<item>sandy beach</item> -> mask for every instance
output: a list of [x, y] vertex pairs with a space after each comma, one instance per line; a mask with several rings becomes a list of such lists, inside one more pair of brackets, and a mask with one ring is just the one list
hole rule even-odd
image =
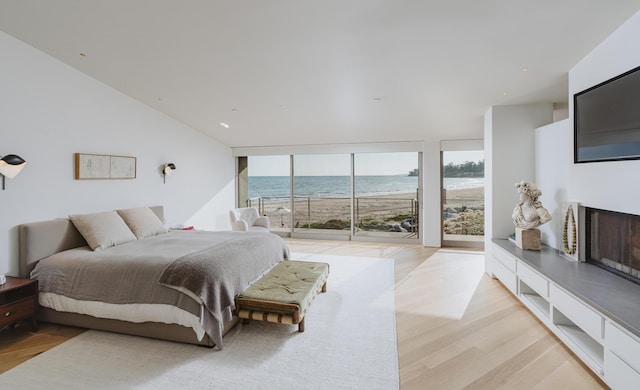
[[[406, 193], [404, 194], [382, 195], [370, 197], [360, 197], [356, 199], [356, 222], [377, 219], [383, 220], [398, 216], [409, 216], [414, 214], [417, 206], [416, 193]], [[320, 199], [296, 198], [294, 205], [294, 220], [299, 226], [311, 223], [320, 223], [332, 220], [341, 220], [348, 221], [350, 216], [350, 198], [326, 198]], [[483, 186], [473, 188], [454, 189], [446, 191], [446, 201], [443, 208], [454, 208], [463, 206], [475, 207], [483, 204]], [[269, 216], [272, 227], [290, 227], [290, 213], [286, 212], [279, 213], [275, 211], [280, 207], [290, 208], [289, 202], [270, 202], [265, 204], [261, 214]], [[254, 203], [252, 207], [258, 207]]]
[[464, 205], [468, 206], [476, 206], [484, 204], [484, 187], [475, 187], [473, 188], [467, 188], [447, 190], [446, 189], [445, 198], [443, 201], [446, 209], [447, 206], [453, 208], [460, 207]]

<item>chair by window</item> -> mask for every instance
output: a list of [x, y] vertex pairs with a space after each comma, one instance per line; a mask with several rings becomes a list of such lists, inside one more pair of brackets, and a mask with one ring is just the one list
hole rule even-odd
[[231, 226], [233, 231], [263, 231], [268, 232], [270, 227], [269, 217], [260, 217], [257, 209], [252, 207], [246, 208], [238, 208], [230, 210], [230, 214]]

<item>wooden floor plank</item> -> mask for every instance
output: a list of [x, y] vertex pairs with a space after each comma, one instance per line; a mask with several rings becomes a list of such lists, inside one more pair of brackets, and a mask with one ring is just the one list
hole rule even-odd
[[0, 332], [0, 374], [26, 361], [31, 358], [40, 354], [84, 332], [86, 329], [44, 323], [40, 323], [38, 332], [32, 332], [30, 324], [22, 323], [14, 329], [6, 328]]

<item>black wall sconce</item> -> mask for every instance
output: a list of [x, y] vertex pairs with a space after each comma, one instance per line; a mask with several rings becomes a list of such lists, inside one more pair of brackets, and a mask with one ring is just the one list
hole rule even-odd
[[176, 167], [174, 163], [167, 163], [166, 165], [165, 163], [163, 170], [162, 169], [163, 177], [163, 183], [166, 183], [166, 176], [170, 175], [175, 169], [176, 171]]
[[16, 155], [11, 154], [3, 157], [0, 161], [0, 175], [2, 175], [2, 190], [5, 190], [5, 177], [12, 179], [19, 174], [26, 164], [26, 161], [20, 157]]

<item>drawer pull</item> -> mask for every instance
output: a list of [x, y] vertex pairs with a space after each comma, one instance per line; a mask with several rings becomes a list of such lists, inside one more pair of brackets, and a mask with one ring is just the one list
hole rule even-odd
[[11, 314], [10, 310], [9, 312], [6, 312], [4, 316], [7, 317], [9, 317]]

